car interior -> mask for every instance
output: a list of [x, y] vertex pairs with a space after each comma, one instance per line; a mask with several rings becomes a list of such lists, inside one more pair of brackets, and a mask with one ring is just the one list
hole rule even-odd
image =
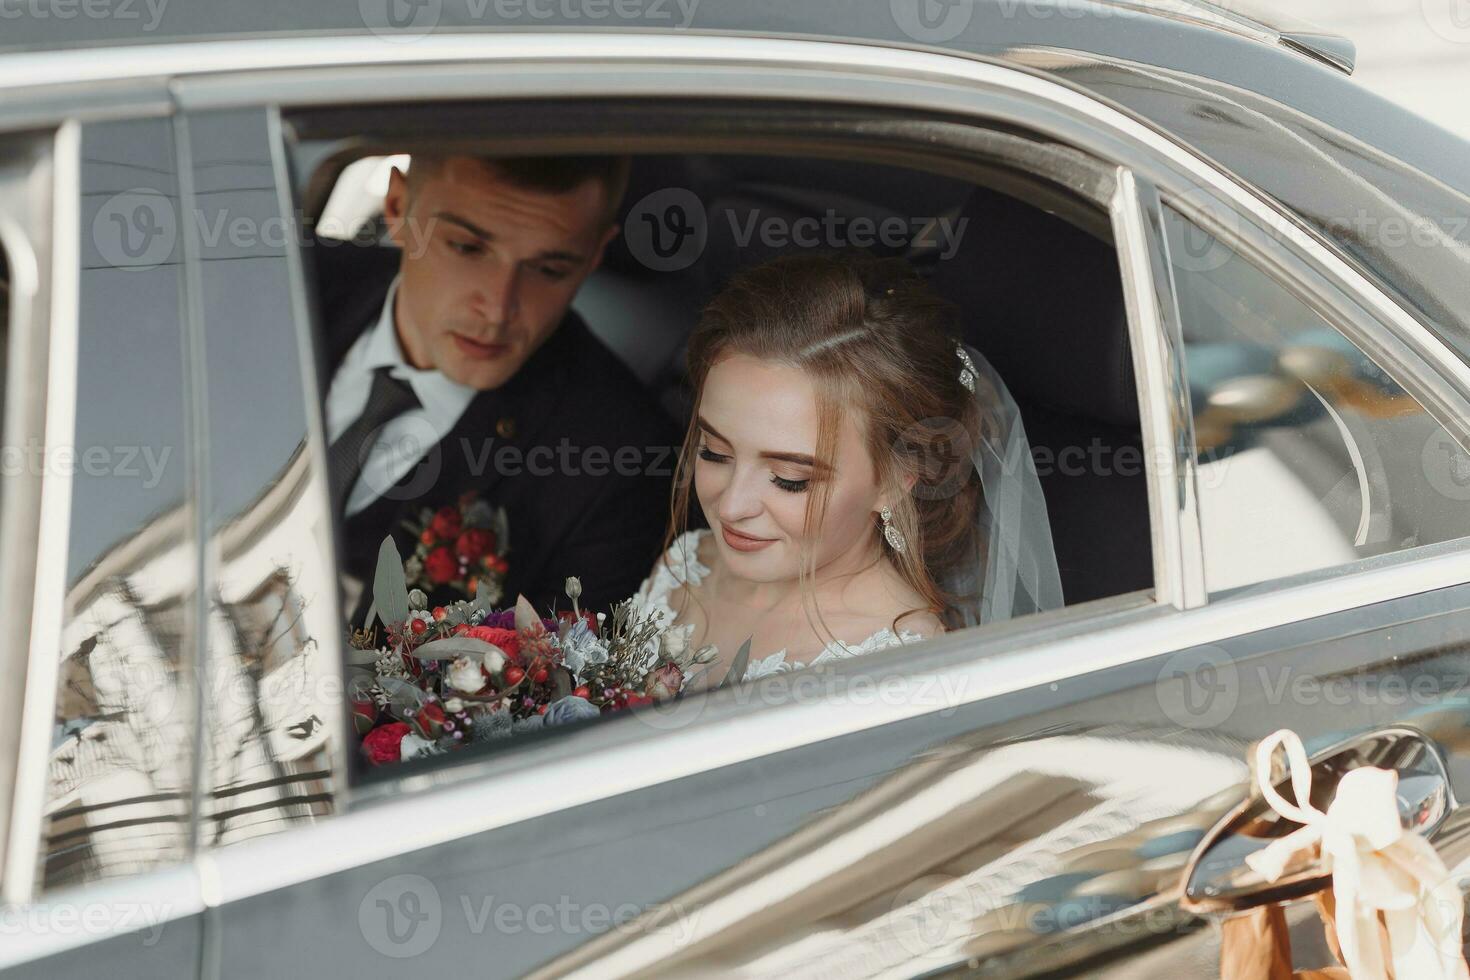
[[[971, 180], [880, 162], [812, 155], [692, 152], [636, 153], [619, 219], [626, 229], [630, 211], [649, 195], [671, 187], [695, 193], [705, 211], [707, 240], [695, 260], [684, 268], [660, 272], [639, 261], [621, 235], [609, 247], [602, 265], [584, 284], [573, 305], [596, 335], [637, 373], [680, 427], [687, 422], [688, 394], [684, 369], [684, 344], [703, 307], [733, 272], [803, 246], [750, 234], [753, 220], [838, 217], [839, 224], [858, 218], [946, 218], [958, 245], [935, 233], [912, 235], [907, 245], [872, 244], [874, 254], [901, 255], [958, 308], [964, 340], [989, 358], [1019, 404], [1043, 485], [1067, 605], [1151, 588], [1151, 546], [1138, 405], [1117, 256], [1106, 219], [1081, 222], [1055, 208]], [[300, 140], [295, 147], [298, 187], [308, 222], [319, 220], [342, 175], [363, 174], [364, 144], [386, 150], [393, 145], [375, 133], [371, 140]], [[1099, 459], [1130, 458], [1140, 465], [1058, 465], [1060, 452], [1075, 446]], [[380, 211], [333, 235], [370, 240], [383, 236]]]

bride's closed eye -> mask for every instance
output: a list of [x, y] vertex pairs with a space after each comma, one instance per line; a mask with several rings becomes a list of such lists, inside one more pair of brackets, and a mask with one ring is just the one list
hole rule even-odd
[[[791, 493], [801, 493], [807, 491], [810, 479], [796, 480], [787, 479], [775, 474], [771, 474], [771, 482], [781, 490]], [[712, 463], [721, 464], [728, 462], [730, 457], [726, 455], [717, 454], [706, 445], [701, 445], [698, 450], [698, 457], [702, 460]]]

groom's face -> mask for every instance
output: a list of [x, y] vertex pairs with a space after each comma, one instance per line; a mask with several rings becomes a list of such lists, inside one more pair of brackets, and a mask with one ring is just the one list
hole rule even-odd
[[383, 209], [392, 239], [403, 251], [394, 313], [398, 336], [407, 359], [416, 367], [437, 369], [456, 382], [481, 390], [497, 388], [509, 380], [556, 329], [583, 280], [599, 265], [606, 245], [618, 231], [606, 221], [606, 186], [592, 178], [562, 194], [515, 186], [485, 162], [469, 157], [447, 157], [435, 170], [410, 180], [395, 168]]

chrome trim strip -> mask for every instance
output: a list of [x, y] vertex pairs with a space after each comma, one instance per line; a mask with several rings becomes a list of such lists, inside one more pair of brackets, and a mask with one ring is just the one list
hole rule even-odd
[[1178, 469], [1173, 451], [1175, 441], [1166, 346], [1162, 338], [1162, 318], [1157, 299], [1143, 214], [1138, 200], [1137, 179], [1131, 171], [1120, 167], [1110, 207], [1127, 314], [1131, 352], [1137, 386], [1141, 432], [1146, 465], [1155, 593], [1159, 601], [1182, 610], [1202, 604], [1191, 594], [1181, 559], [1183, 531]]
[[[10, 281], [8, 320], [0, 340], [6, 346], [2, 425], [6, 446], [44, 440], [47, 352], [50, 340], [48, 295], [52, 215], [50, 146], [54, 144], [53, 134], [37, 135], [33, 139], [16, 141], [0, 164], [0, 248]], [[39, 547], [39, 517], [44, 488], [40, 472], [6, 475], [0, 509], [0, 621], [17, 624], [0, 656], [0, 670], [13, 681], [0, 691], [0, 876], [3, 872], [14, 809], [39, 804], [15, 794], [16, 763], [20, 743], [36, 568], [32, 558]]]
[[[67, 467], [54, 467], [43, 473], [25, 694], [18, 752], [11, 826], [0, 894], [8, 902], [25, 903], [35, 894], [59, 673], [71, 510], [72, 475]], [[78, 353], [80, 246], [80, 126], [67, 122], [55, 134], [52, 157], [52, 241], [49, 346], [47, 358], [45, 436], [46, 458], [51, 458], [56, 448], [74, 443]]]
[[1197, 493], [1196, 460], [1192, 410], [1183, 357], [1183, 336], [1158, 193], [1149, 180], [1121, 170], [1114, 201], [1115, 234], [1130, 321], [1130, 338], [1139, 393], [1144, 449], [1150, 463], [1150, 505], [1155, 511], [1155, 579], [1161, 600], [1184, 609], [1205, 604], [1207, 595]]
[[[332, 510], [326, 478], [327, 442], [321, 407], [326, 403], [315, 368], [317, 355], [311, 333], [313, 319], [306, 293], [306, 278], [300, 246], [301, 237], [279, 110], [271, 107], [267, 112], [266, 124], [271, 151], [279, 212], [289, 224], [285, 254], [291, 293], [291, 306], [299, 343], [302, 391], [306, 402], [307, 434], [306, 451], [320, 477], [317, 481], [320, 514], [329, 515], [325, 536], [316, 540], [316, 545], [328, 552], [325, 568], [335, 568], [337, 559], [330, 518]], [[341, 735], [339, 718], [339, 734], [334, 738], [331, 751], [335, 808], [340, 812], [350, 801], [348, 747]], [[341, 634], [315, 638], [332, 663], [344, 663]], [[346, 623], [346, 615], [341, 608], [340, 594], [334, 581], [332, 587], [323, 590], [332, 622]]]
[[[220, 878], [220, 901], [235, 901], [576, 806], [826, 740], [1173, 652], [1242, 635], [1243, 622], [1251, 631], [1291, 623], [1371, 603], [1404, 597], [1470, 579], [1470, 558], [1464, 551], [1175, 612], [1152, 608], [1138, 610], [1104, 635], [1088, 630], [1047, 646], [1042, 639], [993, 655], [978, 643], [973, 660], [955, 668], [886, 677], [892, 695], [864, 704], [825, 700], [818, 711], [803, 703], [737, 704], [729, 690], [685, 703], [705, 713], [678, 730], [681, 752], [669, 753], [666, 730], [676, 727], [648, 715], [649, 733], [634, 744], [608, 744], [601, 726], [566, 734], [555, 751], [487, 760], [479, 778], [436, 789], [425, 778], [404, 778], [397, 796], [285, 834], [243, 842], [209, 853]], [[961, 633], [931, 641], [927, 648], [959, 647], [976, 637]], [[941, 682], [956, 695], [936, 705], [934, 691]], [[483, 806], [488, 793], [496, 794], [496, 808]], [[607, 724], [639, 724], [638, 715]], [[420, 819], [430, 809], [440, 819]], [[843, 672], [857, 672], [850, 661]]]

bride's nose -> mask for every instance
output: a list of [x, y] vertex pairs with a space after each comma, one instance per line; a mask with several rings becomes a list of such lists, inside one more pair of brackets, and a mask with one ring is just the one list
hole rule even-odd
[[741, 473], [738, 466], [729, 483], [720, 497], [717, 507], [718, 516], [723, 522], [731, 523], [759, 515], [762, 509], [761, 494], [763, 483], [760, 473], [753, 468]]

